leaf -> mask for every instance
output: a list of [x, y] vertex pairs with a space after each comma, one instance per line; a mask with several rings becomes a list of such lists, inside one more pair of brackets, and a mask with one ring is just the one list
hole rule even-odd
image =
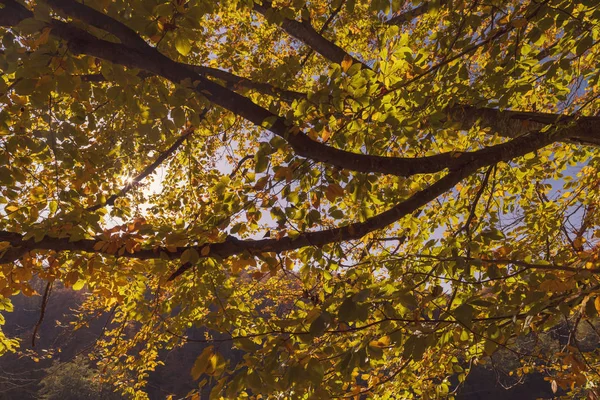
[[502, 232], [496, 229], [488, 229], [481, 232], [481, 236], [488, 238], [492, 240], [503, 240], [504, 236]]
[[317, 337], [322, 335], [326, 330], [329, 325], [331, 318], [327, 312], [323, 312], [312, 322], [310, 326], [309, 331], [313, 337]]
[[213, 377], [221, 375], [224, 370], [226, 366], [226, 362], [220, 353], [213, 352], [209, 358], [207, 367], [205, 371], [206, 374]]
[[328, 186], [325, 192], [326, 196], [329, 201], [333, 202], [339, 197], [343, 196], [345, 191], [344, 190], [339, 184], [333, 183], [329, 185]]
[[49, 210], [51, 214], [54, 214], [57, 210], [58, 206], [58, 202], [55, 200], [51, 200], [49, 203]]
[[48, 40], [50, 35], [51, 29], [50, 27], [43, 27], [42, 31], [34, 43], [34, 47], [37, 47], [41, 45], [46, 43]]
[[352, 65], [353, 61], [351, 57], [347, 55], [345, 55], [341, 63], [342, 70], [345, 72], [347, 72]]
[[517, 28], [521, 28], [527, 25], [528, 23], [527, 19], [523, 18], [516, 18], [512, 20], [511, 19], [510, 23], [513, 27]]
[[406, 359], [411, 358], [415, 361], [420, 361], [422, 358], [427, 347], [426, 337], [413, 335], [408, 338], [404, 345], [403, 356]]
[[594, 301], [594, 305], [597, 312], [600, 316], [600, 296], [597, 296]]
[[209, 362], [214, 354], [213, 350], [213, 346], [207, 346], [202, 352], [195, 361], [193, 366], [191, 370], [191, 375], [194, 380], [198, 380], [203, 373], [209, 368]]
[[[260, 151], [256, 153], [255, 158], [255, 171], [256, 173], [260, 173], [264, 172], [267, 168], [269, 163], [269, 159], [268, 158], [263, 152]], [[266, 176], [264, 182], [266, 186], [267, 181]], [[260, 190], [262, 189], [258, 189], [256, 190]]]
[[85, 280], [79, 279], [73, 284], [72, 289], [76, 291], [78, 291], [82, 289], [85, 285], [86, 284]]
[[78, 272], [76, 271], [72, 271], [68, 272], [63, 281], [66, 287], [67, 285], [68, 287], [73, 285], [79, 280], [80, 276]]
[[487, 355], [490, 356], [494, 353], [498, 346], [497, 345], [494, 341], [488, 340], [487, 339], [484, 343], [484, 350]]
[[184, 233], [178, 232], [175, 232], [168, 234], [166, 238], [166, 243], [168, 246], [172, 246], [176, 247], [183, 246], [187, 243], [187, 235]]
[[474, 311], [475, 311], [473, 307], [471, 305], [467, 304], [462, 304], [455, 309], [453, 313], [456, 319], [466, 326], [470, 326], [473, 318]]
[[311, 358], [309, 362], [306, 365], [306, 370], [308, 378], [314, 386], [320, 384], [323, 379], [325, 373], [324, 368], [322, 364], [319, 360], [315, 358]]
[[196, 264], [199, 260], [200, 256], [197, 251], [193, 248], [189, 248], [184, 251], [181, 256], [181, 263], [185, 264], [186, 263]]
[[279, 168], [278, 168], [274, 176], [275, 180], [280, 180], [285, 178], [288, 183], [291, 179], [291, 175], [292, 171], [289, 167], [281, 167]]
[[352, 298], [346, 298], [342, 303], [338, 311], [338, 317], [341, 321], [350, 322], [355, 320], [356, 316], [357, 308], [355, 303]]
[[191, 50], [191, 43], [189, 39], [180, 35], [175, 38], [175, 47], [178, 52], [183, 56], [187, 56]]

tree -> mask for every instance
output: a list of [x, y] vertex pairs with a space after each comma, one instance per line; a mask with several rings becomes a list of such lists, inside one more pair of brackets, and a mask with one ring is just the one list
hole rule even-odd
[[55, 361], [52, 366], [46, 369], [46, 376], [40, 381], [39, 399], [48, 400], [56, 400], [61, 399], [68, 400], [94, 399], [117, 400], [123, 398], [100, 384], [100, 378], [99, 373], [88, 365], [83, 358], [79, 357], [72, 361], [62, 363]]
[[[50, 301], [53, 282], [89, 292], [81, 320], [107, 312], [112, 316], [94, 356], [126, 393], [142, 397], [146, 375], [160, 364], [159, 351], [190, 342], [207, 343], [190, 373], [217, 396], [278, 393], [288, 397], [446, 397], [456, 393], [473, 363], [483, 362], [499, 348], [520, 356], [514, 374], [543, 371], [553, 389], [582, 390], [598, 384], [596, 353], [580, 351], [575, 331], [598, 314], [599, 162], [599, 71], [600, 7], [590, 0], [473, 1], [455, 0], [405, 1], [256, 1], [148, 0], [80, 3], [74, 0], [0, 0], [0, 25], [2, 29], [0, 143], [2, 296], [36, 293], [27, 282], [35, 275], [49, 282], [42, 303]], [[533, 337], [560, 325], [572, 333], [555, 353], [517, 346], [517, 338]], [[218, 352], [223, 345], [244, 351], [241, 363], [228, 361]], [[192, 325], [209, 329], [204, 336], [187, 336]]]

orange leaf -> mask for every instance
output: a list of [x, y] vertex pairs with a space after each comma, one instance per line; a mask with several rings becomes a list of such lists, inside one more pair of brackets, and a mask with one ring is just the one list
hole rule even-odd
[[342, 70], [346, 73], [351, 66], [352, 64], [352, 59], [349, 55], [345, 55], [343, 60], [341, 63]]

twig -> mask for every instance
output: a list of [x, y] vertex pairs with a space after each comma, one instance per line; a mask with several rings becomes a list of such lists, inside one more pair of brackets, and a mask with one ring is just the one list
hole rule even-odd
[[32, 336], [32, 340], [31, 342], [33, 348], [36, 344], [36, 339], [37, 333], [43, 321], [50, 294], [53, 286], [53, 282], [48, 282], [45, 289], [42, 299], [40, 311], [40, 316], [34, 328]]

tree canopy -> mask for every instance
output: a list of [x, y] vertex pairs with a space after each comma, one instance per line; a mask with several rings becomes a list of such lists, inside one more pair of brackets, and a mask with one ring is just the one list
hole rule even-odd
[[[600, 382], [598, 353], [580, 348], [577, 327], [593, 327], [600, 310], [599, 110], [600, 6], [595, 0], [431, 0], [427, 1], [351, 0], [148, 0], [79, 2], [75, 0], [0, 0], [0, 309], [11, 311], [10, 297], [19, 293], [42, 298], [40, 321], [55, 284], [87, 291], [86, 301], [79, 311], [80, 325], [107, 313], [111, 318], [91, 355], [123, 393], [143, 399], [146, 376], [161, 365], [160, 352], [189, 342], [205, 343], [190, 374], [201, 386], [210, 385], [213, 398], [278, 395], [282, 398], [444, 398], [454, 395], [473, 364], [484, 363], [498, 350], [519, 356], [514, 375], [542, 372], [554, 390], [590, 390]], [[520, 347], [520, 338], [538, 338], [558, 326], [566, 327], [569, 336], [555, 352], [539, 345]], [[1, 335], [0, 353], [18, 349], [18, 340]], [[40, 294], [31, 287], [32, 278], [48, 282]], [[223, 358], [223, 349], [238, 349], [240, 359]]]

